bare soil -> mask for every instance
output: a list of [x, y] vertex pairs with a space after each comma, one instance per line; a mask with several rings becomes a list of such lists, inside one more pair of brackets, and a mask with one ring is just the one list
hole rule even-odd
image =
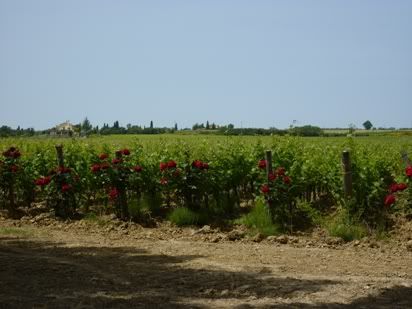
[[360, 241], [345, 243], [338, 239], [328, 237], [321, 231], [306, 235], [272, 237], [248, 236], [240, 226], [230, 232], [207, 226], [200, 228], [178, 228], [162, 222], [156, 228], [145, 228], [138, 224], [107, 220], [84, 220], [63, 222], [42, 214], [34, 217], [25, 217], [20, 220], [0, 219], [0, 308], [242, 308], [412, 308], [412, 252], [408, 250], [407, 242], [411, 237], [411, 224], [403, 224], [401, 236], [394, 235], [387, 240], [364, 239]]

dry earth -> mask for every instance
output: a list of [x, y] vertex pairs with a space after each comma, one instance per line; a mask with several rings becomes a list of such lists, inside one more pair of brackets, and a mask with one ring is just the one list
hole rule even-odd
[[390, 241], [378, 241], [367, 239], [357, 242], [343, 243], [337, 239], [325, 237], [322, 233], [310, 235], [272, 237], [263, 240], [259, 237], [247, 237], [241, 228], [233, 231], [224, 231], [206, 226], [200, 229], [188, 228], [177, 228], [164, 223], [155, 228], [145, 228], [135, 223], [88, 221], [60, 222], [43, 214], [33, 218], [26, 217], [21, 220], [0, 219], [0, 308], [220, 308], [224, 307], [237, 308], [412, 308], [412, 252], [406, 247], [410, 228], [402, 238], [393, 237]]

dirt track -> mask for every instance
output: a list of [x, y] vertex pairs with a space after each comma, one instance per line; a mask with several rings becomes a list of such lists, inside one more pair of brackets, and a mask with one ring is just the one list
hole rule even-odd
[[[373, 248], [366, 247], [342, 246], [334, 248], [302, 247], [266, 242], [255, 243], [251, 241], [222, 241], [218, 243], [198, 240], [193, 237], [164, 236], [162, 229], [131, 229], [119, 233], [115, 231], [107, 232], [107, 228], [79, 229], [72, 225], [61, 224], [46, 226], [18, 223], [13, 232], [0, 234], [0, 308], [132, 308], [136, 307], [189, 308], [214, 308], [221, 307], [244, 308], [344, 308], [348, 307], [365, 308], [412, 308], [412, 253], [405, 250], [394, 250], [381, 246]], [[0, 226], [16, 226], [15, 222], [0, 219]]]

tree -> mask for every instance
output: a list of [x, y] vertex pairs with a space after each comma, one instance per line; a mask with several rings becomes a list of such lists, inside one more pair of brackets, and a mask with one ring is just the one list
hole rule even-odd
[[206, 124], [206, 129], [209, 130], [210, 128], [209, 121], [207, 121]]
[[371, 122], [368, 120], [364, 122], [363, 125], [366, 130], [370, 130], [373, 126]]
[[153, 121], [150, 121], [150, 129], [153, 129]]
[[305, 136], [321, 136], [323, 133], [322, 129], [320, 127], [308, 125], [304, 125], [306, 126], [296, 127], [294, 127], [290, 129], [289, 130], [292, 135]]
[[4, 125], [0, 127], [0, 137], [6, 137], [11, 135], [13, 130], [11, 129], [13, 128]]
[[89, 134], [93, 127], [92, 126], [90, 122], [87, 117], [83, 120], [83, 121], [80, 128], [82, 134], [87, 135]]

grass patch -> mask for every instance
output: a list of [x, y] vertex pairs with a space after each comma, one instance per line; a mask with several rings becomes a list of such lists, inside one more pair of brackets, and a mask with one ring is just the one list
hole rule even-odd
[[280, 227], [273, 223], [267, 210], [266, 206], [264, 202], [259, 200], [256, 205], [251, 212], [246, 215], [235, 221], [235, 223], [244, 225], [251, 229], [254, 232], [258, 232], [265, 236], [276, 235], [280, 233]]
[[196, 225], [200, 225], [204, 224], [208, 221], [208, 217], [206, 213], [198, 213], [184, 207], [180, 207], [175, 209], [170, 213], [170, 214], [168, 218], [169, 220], [170, 221], [178, 226]]
[[368, 232], [367, 228], [357, 220], [349, 216], [346, 210], [340, 209], [334, 216], [330, 218], [325, 221], [324, 225], [330, 235], [335, 237], [339, 237], [346, 241], [351, 241], [356, 239], [360, 239], [367, 236]]
[[88, 213], [84, 216], [83, 220], [85, 220], [89, 222], [97, 224], [99, 226], [103, 226], [107, 225], [108, 222], [103, 218], [101, 216], [95, 215], [97, 214], [90, 212], [92, 213]]

